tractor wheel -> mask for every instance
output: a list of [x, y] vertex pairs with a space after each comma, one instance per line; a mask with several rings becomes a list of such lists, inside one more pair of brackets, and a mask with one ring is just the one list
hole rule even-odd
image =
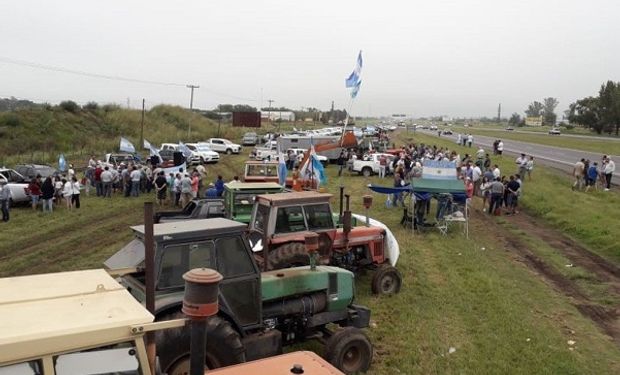
[[280, 246], [268, 252], [268, 269], [271, 270], [307, 265], [309, 264], [309, 257], [304, 244], [299, 242], [292, 242]]
[[365, 177], [370, 177], [372, 174], [372, 169], [369, 167], [364, 167], [362, 170], [362, 175]]
[[369, 368], [372, 361], [373, 353], [373, 348], [371, 342], [363, 331], [357, 328], [352, 327], [348, 327], [338, 331], [328, 338], [325, 348], [324, 356], [326, 360], [346, 374], [366, 373]]
[[375, 294], [397, 294], [400, 290], [402, 282], [402, 278], [398, 270], [394, 267], [388, 264], [384, 264], [378, 268], [373, 276], [372, 283], [372, 292]]
[[[208, 318], [207, 326], [206, 366], [211, 369], [245, 362], [245, 349], [238, 334], [227, 321], [217, 316]], [[190, 325], [178, 328], [167, 329], [156, 332], [156, 338], [157, 352], [163, 372], [169, 375], [180, 375], [189, 374], [190, 334]], [[181, 312], [163, 316], [161, 320], [176, 319], [185, 317]]]

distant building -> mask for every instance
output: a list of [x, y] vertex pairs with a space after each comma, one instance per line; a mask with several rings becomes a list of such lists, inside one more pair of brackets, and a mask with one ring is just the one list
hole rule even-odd
[[263, 120], [276, 121], [280, 120], [283, 121], [295, 121], [295, 116], [294, 112], [290, 111], [262, 111], [261, 113], [261, 117]]
[[525, 125], [528, 126], [542, 126], [543, 122], [543, 116], [539, 116], [535, 117], [526, 117], [525, 120]]

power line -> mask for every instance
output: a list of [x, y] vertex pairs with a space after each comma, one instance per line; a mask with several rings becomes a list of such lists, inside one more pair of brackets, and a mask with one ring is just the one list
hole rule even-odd
[[[89, 72], [73, 69], [63, 67], [44, 64], [29, 61], [21, 60], [0, 56], [0, 63], [4, 63], [51, 71], [64, 73], [88, 77], [127, 82], [154, 85], [178, 87], [186, 87], [186, 84], [181, 83], [139, 79], [121, 76], [102, 74]], [[257, 100], [242, 97], [205, 89], [204, 91], [208, 92], [216, 96], [224, 97], [249, 102], [257, 102]]]

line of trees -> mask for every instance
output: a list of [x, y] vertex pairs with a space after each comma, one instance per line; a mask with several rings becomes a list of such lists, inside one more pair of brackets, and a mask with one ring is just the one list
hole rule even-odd
[[548, 97], [544, 98], [542, 102], [536, 101], [530, 103], [525, 111], [526, 117], [543, 117], [543, 125], [548, 125], [552, 126], [556, 124], [557, 116], [554, 111], [559, 103], [558, 98]]
[[614, 133], [618, 137], [620, 130], [620, 82], [609, 81], [602, 85], [597, 96], [591, 96], [578, 100], [570, 105], [568, 117], [570, 122], [578, 124], [593, 130], [599, 134], [604, 132], [609, 134]]

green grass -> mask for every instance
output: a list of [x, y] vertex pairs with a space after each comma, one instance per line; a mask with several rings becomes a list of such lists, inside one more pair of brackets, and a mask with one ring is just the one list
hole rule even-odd
[[[473, 221], [470, 230], [471, 240], [455, 232], [444, 237], [433, 231], [420, 235], [399, 226], [402, 210], [384, 208], [384, 196], [373, 194], [376, 200], [370, 214], [392, 228], [402, 248], [398, 267], [405, 279], [401, 294], [390, 297], [377, 297], [370, 294], [370, 273], [359, 278], [356, 284], [357, 302], [369, 306], [372, 311], [372, 326], [368, 331], [376, 350], [370, 374], [614, 374], [620, 372], [620, 351], [592, 322], [581, 315], [567, 298], [557, 292], [500, 246], [484, 223]], [[142, 222], [142, 205], [151, 197], [136, 198], [116, 197], [110, 200], [84, 196], [82, 209], [70, 212], [60, 209], [50, 215], [35, 213], [26, 208], [13, 209], [11, 222], [0, 225], [0, 275], [4, 276], [96, 267], [132, 238], [128, 226]], [[367, 192], [367, 182], [388, 184], [388, 180], [380, 181], [377, 177], [345, 176], [340, 179], [335, 176], [336, 168], [330, 165], [327, 169], [329, 181], [327, 189], [336, 195], [339, 184], [344, 184], [352, 197], [351, 205], [354, 212], [363, 212], [361, 196]], [[209, 179], [220, 173], [227, 179], [242, 170], [244, 156], [223, 156], [222, 163], [208, 167]], [[578, 343], [572, 352], [566, 340], [574, 340]], [[538, 168], [535, 178], [547, 176]], [[450, 347], [457, 349], [454, 353], [448, 354]]]

